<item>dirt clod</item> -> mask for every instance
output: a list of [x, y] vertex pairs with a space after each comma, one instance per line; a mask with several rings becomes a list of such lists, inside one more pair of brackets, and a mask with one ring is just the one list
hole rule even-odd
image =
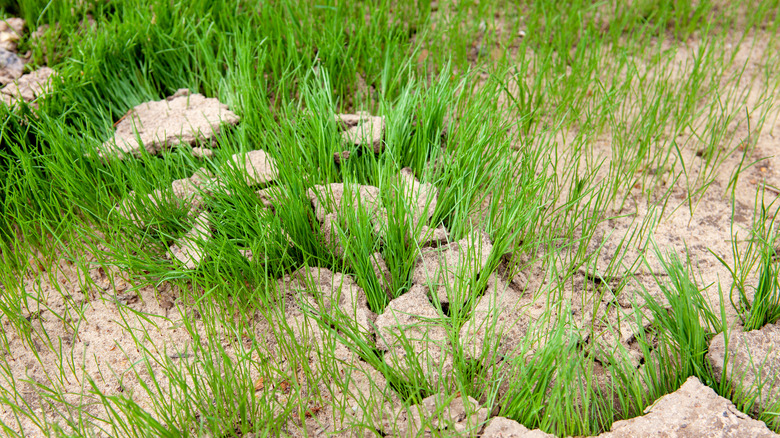
[[140, 156], [142, 150], [155, 155], [166, 149], [172, 148], [180, 144], [207, 145], [219, 134], [223, 125], [234, 125], [239, 122], [239, 117], [216, 99], [197, 94], [178, 93], [164, 100], [147, 102], [136, 106], [117, 122], [115, 136], [105, 142], [100, 153], [102, 157], [115, 156], [123, 160], [127, 155]]
[[465, 296], [466, 292], [461, 290], [463, 286], [467, 286], [486, 266], [492, 247], [489, 237], [483, 232], [477, 232], [460, 240], [438, 248], [424, 248], [417, 261], [412, 278], [413, 283], [428, 285], [431, 289], [431, 296], [443, 303], [449, 303], [452, 298]]
[[202, 212], [196, 219], [193, 227], [185, 236], [178, 240], [170, 247], [169, 256], [172, 260], [176, 260], [182, 264], [187, 269], [195, 269], [201, 263], [205, 256], [205, 252], [202, 246], [211, 236], [209, 216], [208, 212]]
[[610, 432], [598, 436], [602, 438], [633, 438], [667, 436], [716, 437], [776, 437], [763, 422], [751, 418], [738, 410], [732, 402], [717, 395], [714, 390], [704, 385], [695, 377], [691, 377], [676, 391], [660, 398], [646, 410], [646, 415], [626, 420], [618, 421], [613, 424]]
[[746, 398], [757, 395], [755, 407], [756, 412], [768, 409], [780, 402], [780, 344], [780, 326], [776, 324], [768, 324], [760, 329], [747, 332], [733, 330], [729, 332], [728, 352], [723, 333], [718, 334], [710, 343], [707, 357], [713, 369], [714, 377], [719, 380], [723, 378], [724, 364], [726, 365], [726, 377], [732, 385], [739, 385], [736, 389], [737, 393]]
[[538, 429], [530, 430], [516, 421], [502, 417], [493, 417], [483, 432], [482, 438], [552, 438], [556, 436], [546, 433]]
[[405, 370], [421, 368], [424, 375], [434, 387], [438, 386], [440, 377], [449, 375], [453, 366], [453, 360], [445, 327], [442, 322], [443, 315], [430, 303], [425, 287], [421, 285], [414, 285], [408, 292], [390, 302], [383, 313], [376, 320], [377, 332], [377, 347], [388, 352], [385, 356], [385, 360], [398, 370]]

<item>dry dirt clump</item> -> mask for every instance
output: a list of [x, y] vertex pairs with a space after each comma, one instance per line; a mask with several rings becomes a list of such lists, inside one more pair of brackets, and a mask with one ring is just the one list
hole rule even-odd
[[437, 299], [442, 303], [449, 303], [451, 299], [460, 298], [451, 295], [459, 295], [462, 290], [462, 282], [467, 283], [485, 268], [492, 248], [490, 240], [485, 232], [476, 232], [456, 242], [436, 248], [429, 248], [423, 249], [414, 269], [412, 281], [417, 284], [425, 284], [430, 288], [432, 297]]
[[[378, 154], [382, 152], [384, 148], [383, 142], [385, 130], [385, 118], [380, 116], [372, 116], [365, 112], [359, 112], [355, 114], [336, 114], [335, 119], [341, 132], [342, 141], [347, 145], [358, 148], [363, 148], [370, 149], [373, 153]], [[335, 153], [334, 158], [336, 164], [340, 164], [351, 156], [351, 152], [349, 150]]]
[[143, 150], [154, 156], [163, 150], [183, 144], [208, 146], [219, 133], [222, 125], [234, 125], [239, 122], [239, 117], [216, 99], [206, 97], [200, 94], [191, 94], [189, 90], [183, 89], [164, 100], [147, 102], [136, 106], [117, 122], [115, 136], [104, 143], [99, 153], [100, 157], [113, 156], [123, 160], [127, 155], [139, 157]]
[[334, 183], [327, 185], [315, 185], [307, 191], [307, 196], [313, 205], [316, 217], [322, 225], [321, 230], [323, 241], [333, 249], [336, 254], [343, 256], [344, 248], [339, 236], [347, 219], [348, 209], [363, 209], [369, 217], [376, 234], [380, 234], [386, 229], [387, 219], [386, 209], [382, 206], [380, 190], [373, 186], [353, 184]]
[[35, 71], [24, 75], [0, 89], [0, 99], [10, 105], [17, 99], [20, 98], [27, 102], [31, 102], [49, 91], [53, 77], [56, 76], [56, 72], [48, 67], [42, 67]]
[[204, 243], [211, 238], [211, 227], [208, 212], [202, 212], [195, 220], [193, 228], [184, 236], [173, 244], [169, 250], [169, 257], [178, 261], [187, 269], [195, 269], [205, 257]]
[[24, 19], [15, 17], [11, 17], [4, 20], [0, 21], [0, 48], [12, 52], [17, 52], [17, 44], [24, 30], [25, 23], [26, 23]]
[[708, 351], [708, 359], [713, 369], [714, 378], [721, 380], [724, 376], [724, 365], [726, 369], [726, 378], [735, 388], [737, 393], [748, 398], [756, 397], [755, 412], [766, 410], [776, 405], [780, 400], [780, 324], [768, 324], [760, 329], [747, 332], [735, 330], [729, 332], [728, 349], [723, 332], [719, 334], [711, 341]]
[[[136, 192], [131, 191], [125, 199], [114, 208], [118, 215], [140, 228], [147, 227], [145, 209], [160, 209], [160, 203], [169, 198], [175, 207], [187, 209], [189, 217], [195, 217], [194, 226], [182, 239], [170, 247], [169, 258], [179, 260], [186, 269], [194, 269], [204, 257], [200, 245], [210, 239], [211, 234], [203, 231], [211, 227], [204, 227], [206, 203], [205, 198], [218, 192], [230, 193], [222, 180], [203, 168], [195, 172], [191, 177], [175, 180], [171, 183], [172, 197], [167, 198], [163, 190], [157, 189], [140, 199]], [[275, 161], [262, 150], [256, 150], [243, 154], [234, 154], [224, 168], [222, 172], [239, 172], [247, 185], [266, 184], [274, 181], [278, 175]], [[281, 197], [281, 193], [275, 185], [256, 192], [260, 201], [268, 210], [273, 211], [273, 202]], [[251, 250], [240, 250], [247, 259], [252, 260], [254, 255]]]
[[245, 175], [244, 180], [247, 185], [250, 186], [265, 184], [272, 182], [278, 177], [278, 172], [275, 161], [264, 150], [254, 150], [243, 154], [233, 154], [227, 165], [228, 170], [238, 171]]
[[483, 431], [482, 438], [553, 438], [556, 436], [544, 432], [538, 429], [530, 430], [523, 425], [513, 420], [502, 417], [493, 417]]
[[[531, 300], [523, 299], [522, 295], [507, 285], [497, 275], [491, 275], [485, 294], [480, 298], [469, 319], [464, 324], [460, 332], [460, 342], [466, 357], [474, 359], [482, 356], [484, 351], [493, 351], [500, 356], [509, 356], [519, 348], [528, 330], [531, 319]], [[493, 349], [493, 345], [497, 345], [498, 349]]]
[[677, 437], [759, 437], [766, 438], [779, 436], [769, 430], [765, 423], [753, 419], [741, 412], [728, 400], [717, 395], [714, 390], [704, 385], [695, 377], [691, 377], [676, 391], [662, 397], [645, 410], [646, 415], [631, 419], [614, 422], [610, 431], [598, 436], [602, 438], [635, 438], [664, 436]]
[[390, 302], [376, 321], [377, 331], [377, 347], [386, 352], [385, 361], [397, 370], [420, 370], [433, 387], [446, 386], [446, 382], [440, 382], [441, 378], [450, 375], [453, 365], [452, 349], [449, 344], [445, 326], [447, 318], [438, 311], [430, 302], [424, 286], [415, 284], [408, 292]]
[[388, 435], [392, 434], [399, 437], [420, 436], [420, 434], [438, 436], [444, 433], [466, 436], [474, 436], [482, 429], [489, 415], [488, 409], [480, 406], [474, 398], [461, 396], [451, 399], [445, 394], [436, 394], [422, 400], [420, 404], [411, 406], [407, 409], [401, 409], [391, 417], [394, 421], [386, 421], [383, 425], [384, 432]]

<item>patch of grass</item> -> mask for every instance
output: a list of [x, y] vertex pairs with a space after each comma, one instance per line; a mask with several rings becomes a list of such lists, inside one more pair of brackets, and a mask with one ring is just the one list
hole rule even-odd
[[[631, 417], [693, 374], [714, 387], [704, 356], [709, 338], [726, 324], [705, 299], [689, 260], [660, 257], [665, 273], [655, 273], [662, 295], [636, 294], [654, 229], [672, 214], [695, 214], [705, 194], [719, 189], [724, 166], [742, 154], [726, 190], [733, 193], [742, 174], [755, 169], [756, 141], [771, 123], [778, 81], [776, 0], [717, 6], [710, 2], [669, 1], [634, 4], [542, 1], [516, 5], [501, 1], [451, 2], [380, 1], [371, 3], [122, 0], [109, 3], [27, 0], [0, 4], [4, 16], [22, 15], [28, 22], [19, 50], [32, 52], [30, 68], [46, 64], [59, 72], [51, 93], [32, 105], [0, 109], [0, 381], [0, 402], [11, 415], [0, 421], [0, 430], [11, 436], [30, 433], [24, 425], [61, 435], [285, 434], [328, 422], [375, 432], [384, 407], [399, 399], [406, 408], [437, 392], [470, 396], [524, 424], [560, 435], [600, 433], [616, 419]], [[305, 335], [285, 316], [293, 297], [278, 282], [300, 269], [315, 266], [352, 276], [376, 314], [411, 288], [422, 227], [446, 227], [451, 242], [485, 231], [494, 247], [483, 270], [469, 266], [448, 289], [449, 305], [436, 302], [453, 366], [432, 385], [404, 335], [397, 340], [411, 358], [404, 369], [395, 369], [352, 317], [338, 312], [310, 315]], [[164, 98], [182, 87], [218, 99], [242, 117], [238, 126], [221, 132], [211, 159], [195, 160], [188, 146], [128, 160], [99, 159], [97, 153], [118, 119], [136, 104]], [[773, 203], [761, 200], [748, 241], [734, 240], [731, 269], [737, 306], [748, 328], [777, 320], [778, 292]], [[497, 338], [475, 359], [467, 355], [460, 336], [493, 275], [501, 277], [532, 306], [544, 306], [543, 314], [516, 352], [499, 360]], [[168, 248], [189, 231], [195, 218], [172, 197], [171, 182], [205, 170], [220, 178], [224, 190], [202, 194], [214, 237], [198, 246], [205, 258], [195, 270], [169, 259]], [[343, 213], [336, 230], [345, 254], [326, 243], [306, 192], [313, 186], [334, 183], [377, 186], [388, 219], [379, 224], [365, 206]], [[79, 333], [92, 329], [99, 306], [108, 306], [126, 339], [125, 365], [87, 374]], [[606, 335], [598, 318], [633, 299], [651, 325], [645, 330], [641, 320], [620, 322], [637, 327], [644, 368], [638, 371], [622, 346], [607, 354], [597, 344]], [[343, 143], [333, 115], [360, 110], [386, 117], [383, 151], [378, 154]], [[225, 168], [232, 154], [262, 149], [278, 163], [279, 177], [266, 187], [247, 187], [242, 173]], [[121, 276], [134, 283], [129, 291], [175, 287], [175, 305], [160, 316], [119, 303], [114, 293]], [[417, 202], [398, 190], [398, 173], [409, 166], [419, 181], [438, 189], [432, 217], [411, 221]], [[365, 400], [351, 388], [347, 360], [334, 352], [345, 345], [378, 374], [375, 397]], [[170, 329], [186, 332], [192, 343], [181, 357], [155, 335]], [[33, 378], [17, 376], [13, 354], [27, 354], [30, 365], [56, 364]], [[342, 395], [351, 393], [374, 417], [352, 420]], [[387, 283], [375, 275], [371, 257], [379, 253], [391, 274]], [[104, 379], [139, 383], [132, 394], [104, 387]], [[121, 218], [115, 207], [125, 200], [139, 213], [136, 221]], [[269, 210], [254, 193], [260, 188], [279, 190]], [[599, 234], [611, 223], [634, 216], [628, 229]], [[760, 39], [768, 39], [764, 55], [745, 49]], [[333, 153], [350, 150], [348, 161], [336, 165]], [[33, 39], [28, 32], [48, 23], [42, 38]], [[260, 376], [274, 390], [253, 391]], [[98, 269], [114, 272], [106, 289]], [[34, 392], [41, 412], [27, 398]]]

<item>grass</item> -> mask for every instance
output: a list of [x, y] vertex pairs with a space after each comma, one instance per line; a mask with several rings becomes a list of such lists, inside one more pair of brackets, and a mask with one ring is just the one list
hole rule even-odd
[[[737, 187], [765, 166], [758, 142], [776, 123], [778, 2], [738, 2], [723, 9], [708, 2], [643, 2], [630, 8], [619, 2], [390, 2], [356, 3], [128, 0], [109, 2], [0, 2], [4, 15], [25, 17], [28, 31], [19, 42], [20, 53], [31, 52], [28, 71], [45, 64], [59, 72], [52, 91], [37, 106], [0, 107], [0, 353], [0, 431], [9, 436], [166, 436], [315, 434], [320, 430], [361, 429], [372, 434], [383, 428], [383, 406], [404, 410], [432, 394], [472, 396], [492, 411], [557, 435], [598, 434], [617, 420], [641, 414], [643, 409], [693, 375], [742, 406], [740, 399], [713, 378], [704, 358], [710, 338], [729, 324], [726, 307], [733, 304], [747, 331], [778, 320], [775, 192], [768, 179], [747, 226], [740, 225]], [[300, 306], [279, 281], [307, 266], [349, 274], [365, 294], [369, 309], [379, 315], [412, 287], [422, 227], [446, 227], [451, 243], [484, 231], [493, 245], [484, 267], [466, 264], [447, 288], [450, 304], [431, 303], [452, 364], [432, 380], [411, 339], [397, 339], [407, 352], [407, 367], [396, 369], [347, 311]], [[218, 137], [213, 159], [197, 160], [187, 146], [128, 160], [100, 159], [97, 152], [128, 108], [165, 97], [182, 88], [220, 99], [242, 118]], [[679, 259], [669, 247], [653, 251], [654, 233], [676, 214], [699, 218], [717, 194], [731, 200], [730, 254], [711, 250], [731, 278], [701, 282], [694, 258]], [[545, 308], [513, 352], [500, 351], [498, 313], [487, 319], [485, 350], [473, 357], [461, 343], [462, 329], [474, 314], [493, 275], [527, 284], [522, 298]], [[191, 270], [165, 256], [170, 245], [188, 233], [195, 219], [174, 198], [170, 183], [201, 170], [217, 176], [227, 190], [203, 196], [212, 224], [212, 238], [201, 245], [206, 261]], [[313, 185], [377, 186], [387, 219], [380, 222], [366, 204], [339, 217], [336, 231], [345, 253], [325, 241], [306, 193]], [[242, 174], [225, 166], [234, 153], [264, 149], [279, 165], [272, 211], [265, 208]], [[383, 152], [375, 154], [343, 145], [333, 114], [362, 111], [386, 118]], [[409, 220], [418, 200], [399, 189], [398, 173], [405, 167], [439, 191], [430, 219]], [[81, 336], [107, 324], [117, 328], [106, 346], [86, 346]], [[133, 191], [138, 223], [120, 217], [114, 208]], [[391, 273], [386, 283], [375, 276], [372, 261], [378, 252]], [[186, 333], [187, 345], [171, 345], [165, 334]], [[350, 149], [350, 159], [337, 166], [333, 154]], [[119, 294], [138, 295], [141, 305], [119, 300]], [[729, 288], [732, 302], [711, 302]], [[42, 24], [50, 25], [39, 39], [29, 34]], [[306, 324], [287, 321], [290, 312], [299, 312]], [[615, 341], [627, 331], [635, 333], [633, 343]], [[113, 362], [102, 362], [96, 351], [110, 352]], [[110, 312], [113, 324], [100, 320], [97, 312]], [[366, 378], [356, 362], [377, 371]], [[318, 297], [310, 284], [298, 295]], [[20, 360], [30, 365], [26, 376], [19, 371]], [[157, 305], [173, 294], [171, 307]]]

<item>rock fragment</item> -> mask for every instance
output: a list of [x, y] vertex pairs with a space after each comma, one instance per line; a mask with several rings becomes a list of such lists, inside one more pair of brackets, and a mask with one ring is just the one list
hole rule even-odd
[[413, 283], [426, 285], [430, 287], [431, 295], [442, 303], [449, 303], [452, 297], [463, 298], [467, 292], [460, 290], [462, 286], [468, 285], [486, 266], [492, 247], [488, 235], [483, 232], [476, 232], [460, 240], [437, 248], [427, 248], [423, 249], [413, 272]]
[[165, 149], [172, 148], [180, 144], [207, 145], [218, 135], [223, 125], [233, 125], [239, 122], [239, 117], [228, 109], [227, 105], [222, 104], [216, 98], [207, 98], [200, 94], [190, 94], [188, 90], [180, 91], [164, 100], [147, 102], [136, 106], [117, 122], [115, 135], [103, 144], [100, 156], [116, 156], [121, 159], [129, 155], [140, 156], [142, 149], [154, 155]]
[[483, 432], [482, 438], [553, 438], [556, 436], [544, 432], [538, 429], [530, 430], [523, 425], [513, 420], [502, 417], [493, 417]]
[[460, 396], [453, 399], [445, 394], [436, 394], [423, 399], [420, 404], [412, 406], [407, 411], [396, 416], [396, 424], [386, 424], [382, 426], [386, 434], [393, 434], [397, 436], [420, 436], [420, 434], [438, 436], [445, 432], [463, 436], [476, 436], [483, 427], [489, 414], [488, 409], [480, 406], [474, 398]]
[[710, 343], [707, 357], [713, 369], [715, 378], [721, 380], [724, 376], [724, 363], [728, 357], [726, 365], [726, 377], [742, 397], [756, 397], [755, 411], [757, 412], [771, 408], [780, 402], [780, 324], [768, 324], [760, 329], [747, 332], [733, 330], [729, 332], [728, 352], [723, 333], [716, 335]]
[[6, 101], [12, 101], [20, 97], [25, 101], [30, 102], [48, 92], [51, 85], [51, 81], [56, 74], [50, 67], [42, 67], [35, 71], [24, 75], [16, 81], [5, 86], [0, 91]]
[[390, 365], [399, 370], [410, 370], [421, 369], [427, 380], [435, 387], [439, 386], [441, 376], [448, 376], [453, 368], [453, 360], [445, 327], [440, 321], [444, 318], [428, 299], [425, 287], [415, 284], [408, 292], [391, 301], [376, 321], [377, 331], [377, 348], [387, 352], [385, 359]]
[[0, 48], [0, 84], [8, 84], [21, 77], [24, 69], [24, 63], [14, 52]]
[[275, 160], [262, 150], [254, 150], [243, 154], [233, 154], [227, 166], [231, 171], [245, 172], [244, 182], [249, 186], [261, 184], [266, 184], [275, 180], [278, 176], [278, 172]]
[[184, 236], [176, 241], [169, 249], [169, 256], [171, 260], [176, 260], [182, 264], [186, 269], [192, 270], [199, 266], [206, 255], [203, 246], [204, 243], [211, 238], [210, 222], [208, 212], [203, 212], [195, 219], [193, 228]]
[[630, 419], [615, 422], [610, 431], [598, 436], [602, 438], [635, 438], [664, 436], [673, 437], [759, 437], [763, 438], [777, 437], [763, 422], [753, 419], [741, 412], [728, 400], [717, 395], [714, 390], [704, 385], [695, 377], [691, 377], [676, 391], [662, 397], [645, 410], [646, 415]]

